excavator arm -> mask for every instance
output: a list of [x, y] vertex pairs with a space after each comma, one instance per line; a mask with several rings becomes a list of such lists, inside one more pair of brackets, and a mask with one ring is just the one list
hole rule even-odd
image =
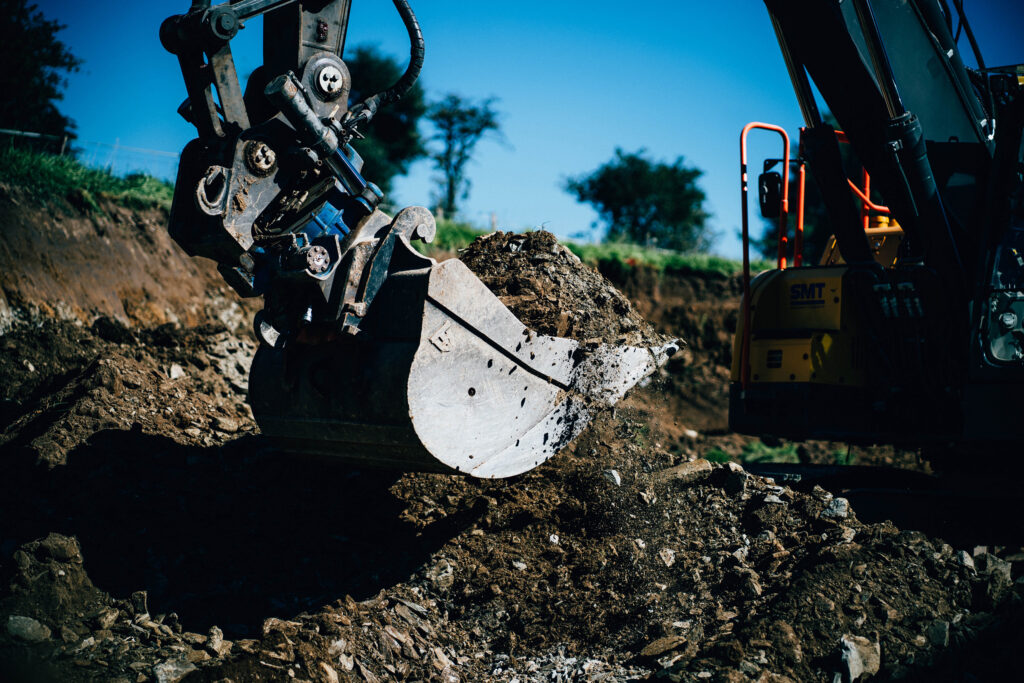
[[[800, 438], [829, 438], [863, 442], [898, 442], [912, 446], [1019, 439], [1024, 433], [1014, 409], [1024, 380], [1024, 256], [1024, 226], [1016, 209], [1021, 191], [1021, 129], [1024, 98], [1020, 67], [988, 69], [959, 0], [765, 0], [804, 118], [799, 155], [819, 189], [835, 244], [822, 265], [770, 272], [751, 282], [743, 332], [739, 336], [729, 419], [736, 430]], [[869, 226], [879, 208], [884, 209], [886, 234], [899, 233], [896, 251], [879, 252], [880, 232]], [[862, 166], [872, 196], [851, 194], [846, 166]], [[967, 68], [957, 46], [958, 25], [967, 36], [978, 68]], [[843, 129], [840, 135], [821, 114], [825, 107]], [[808, 299], [803, 292], [828, 290], [829, 296]], [[845, 159], [839, 143], [849, 143]]]
[[[187, 253], [213, 259], [227, 282], [242, 296], [265, 298], [253, 325], [260, 345], [250, 372], [249, 399], [261, 431], [286, 450], [329, 456], [357, 464], [464, 473], [482, 477], [507, 477], [538, 466], [576, 436], [597, 410], [613, 404], [632, 386], [663, 363], [676, 347], [643, 348], [594, 345], [536, 334], [524, 326], [458, 259], [439, 264], [412, 248], [411, 240], [432, 241], [437, 226], [430, 210], [409, 206], [392, 217], [381, 211], [382, 193], [361, 174], [362, 162], [351, 144], [379, 110], [402, 97], [413, 85], [425, 60], [423, 34], [407, 0], [392, 0], [410, 37], [410, 62], [394, 86], [350, 106], [351, 76], [342, 58], [351, 0], [243, 0], [216, 5], [197, 0], [187, 13], [167, 18], [159, 32], [164, 47], [178, 57], [188, 96], [178, 111], [199, 133], [182, 151], [169, 224], [170, 234]], [[230, 40], [257, 15], [264, 25], [264, 62], [241, 88], [231, 53]]]

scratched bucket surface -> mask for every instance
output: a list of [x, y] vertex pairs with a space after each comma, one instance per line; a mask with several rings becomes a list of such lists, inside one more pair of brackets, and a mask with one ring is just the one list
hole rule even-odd
[[403, 469], [454, 472], [489, 478], [509, 477], [533, 469], [567, 445], [601, 408], [611, 406], [639, 381], [654, 372], [676, 348], [674, 343], [655, 348], [583, 345], [574, 340], [540, 335], [526, 328], [464, 264], [454, 259], [426, 268], [390, 277], [367, 318], [367, 342], [345, 341], [314, 347], [294, 346], [285, 350], [261, 349], [254, 362], [250, 382], [250, 401], [261, 430], [289, 450], [320, 454], [354, 463]]

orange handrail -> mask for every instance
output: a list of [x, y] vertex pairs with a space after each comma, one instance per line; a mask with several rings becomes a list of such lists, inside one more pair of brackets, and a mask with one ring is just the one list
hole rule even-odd
[[[890, 214], [890, 208], [873, 203], [865, 192], [870, 192], [870, 179], [866, 171], [864, 172], [865, 184], [865, 190], [862, 191], [853, 181], [848, 178], [848, 183], [852, 190], [861, 200], [863, 208], [873, 210], [880, 213]], [[865, 229], [869, 228], [866, 210], [862, 213], [865, 223]]]
[[795, 229], [794, 256], [794, 267], [802, 267], [804, 220], [805, 196], [806, 166], [804, 161], [801, 157], [798, 161], [798, 182], [797, 205], [797, 219]]
[[740, 139], [741, 167], [741, 201], [743, 260], [743, 318], [744, 322], [741, 352], [741, 387], [746, 391], [750, 381], [750, 364], [749, 357], [750, 351], [751, 319], [748, 209], [747, 136], [752, 129], [760, 129], [777, 132], [782, 137], [784, 145], [783, 174], [783, 183], [779, 227], [780, 238], [778, 256], [778, 267], [784, 270], [786, 266], [786, 226], [788, 210], [790, 147], [789, 136], [783, 127], [759, 122], [750, 122], [742, 129]]

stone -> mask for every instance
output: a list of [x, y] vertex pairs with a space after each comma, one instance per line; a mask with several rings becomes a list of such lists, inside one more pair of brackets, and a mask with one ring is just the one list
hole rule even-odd
[[153, 675], [156, 679], [156, 683], [178, 683], [191, 673], [197, 670], [197, 667], [186, 659], [176, 659], [165, 661], [153, 666]]
[[836, 519], [845, 519], [849, 516], [850, 510], [850, 506], [847, 499], [840, 497], [836, 497], [831, 500], [821, 514], [821, 517]]
[[975, 569], [975, 563], [973, 558], [969, 552], [962, 550], [956, 553], [956, 557], [959, 564], [967, 568], [971, 569]]
[[328, 683], [338, 683], [339, 679], [337, 673], [328, 663], [320, 661], [319, 667], [323, 675], [323, 679]]
[[130, 600], [135, 614], [139, 615], [148, 614], [148, 595], [146, 591], [136, 591], [131, 594]]
[[117, 621], [120, 616], [119, 610], [112, 608], [108, 608], [101, 611], [94, 619], [94, 621], [98, 629], [102, 630], [106, 629], [110, 630]]
[[216, 429], [224, 433], [232, 434], [237, 432], [241, 428], [238, 420], [234, 418], [223, 416], [219, 416], [214, 419], [213, 424]]
[[168, 373], [169, 377], [172, 381], [180, 379], [186, 376], [186, 373], [182, 366], [176, 363], [175, 363], [170, 366]]
[[[742, 468], [734, 469], [730, 467], [723, 485], [724, 491], [730, 495], [740, 495], [745, 493], [749, 476]], [[727, 465], [731, 465], [735, 463], [727, 463]]]
[[672, 467], [658, 472], [655, 476], [656, 481], [678, 481], [682, 483], [690, 483], [708, 478], [711, 475], [713, 468], [711, 464], [708, 460], [701, 458]]
[[844, 683], [851, 683], [866, 675], [869, 676], [878, 673], [881, 660], [881, 651], [879, 642], [873, 642], [863, 637], [846, 634], [839, 639], [839, 658], [841, 663], [839, 673]]
[[653, 641], [647, 644], [639, 653], [640, 657], [648, 659], [652, 659], [671, 651], [684, 647], [687, 642], [687, 638], [680, 636], [667, 636]]
[[51, 635], [51, 631], [48, 627], [34, 619], [28, 617], [16, 615], [11, 615], [8, 617], [7, 628], [8, 632], [13, 636], [28, 642], [41, 642], [49, 639]]
[[621, 486], [622, 481], [621, 476], [618, 471], [613, 469], [604, 470], [603, 475], [605, 479], [616, 486]]
[[82, 560], [79, 546], [77, 540], [73, 538], [54, 533], [50, 533], [47, 537], [40, 542], [40, 549], [44, 551], [52, 558], [60, 561], [69, 562], [81, 562]]
[[676, 555], [674, 550], [667, 548], [662, 548], [658, 554], [660, 558], [666, 567], [670, 567], [674, 564]]
[[929, 642], [938, 647], [948, 647], [950, 638], [950, 625], [948, 621], [941, 620], [937, 620], [928, 627], [926, 634]]
[[223, 657], [228, 655], [232, 648], [232, 642], [224, 640], [222, 630], [215, 625], [209, 629], [208, 636], [205, 646], [206, 650], [212, 655], [219, 657]]
[[430, 581], [435, 589], [441, 592], [447, 592], [454, 585], [454, 569], [450, 563], [446, 560], [442, 559], [435, 564], [428, 570], [427, 577]]

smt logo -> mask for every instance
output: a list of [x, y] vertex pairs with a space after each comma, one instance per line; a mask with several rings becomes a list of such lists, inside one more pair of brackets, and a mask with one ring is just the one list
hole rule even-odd
[[802, 307], [819, 307], [824, 306], [824, 282], [812, 282], [808, 283], [795, 283], [790, 286], [790, 305]]

